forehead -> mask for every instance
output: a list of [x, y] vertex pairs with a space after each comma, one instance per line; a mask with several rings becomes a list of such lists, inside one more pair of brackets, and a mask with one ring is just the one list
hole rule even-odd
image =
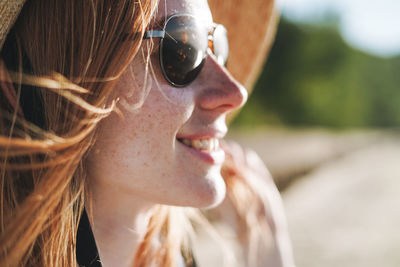
[[159, 5], [158, 11], [156, 15], [156, 21], [162, 18], [166, 18], [174, 14], [179, 13], [188, 13], [192, 14], [199, 19], [203, 20], [207, 24], [212, 24], [212, 16], [208, 4], [207, 0], [160, 0]]

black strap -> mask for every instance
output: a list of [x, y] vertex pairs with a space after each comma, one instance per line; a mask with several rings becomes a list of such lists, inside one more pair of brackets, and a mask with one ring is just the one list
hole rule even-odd
[[102, 267], [92, 231], [86, 211], [84, 210], [81, 217], [78, 228], [77, 235], [76, 254], [78, 265], [81, 267]]

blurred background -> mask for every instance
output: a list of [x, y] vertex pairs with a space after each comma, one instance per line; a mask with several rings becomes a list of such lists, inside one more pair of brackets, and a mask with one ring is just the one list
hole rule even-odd
[[282, 194], [287, 214], [297, 265], [301, 267], [331, 266], [400, 267], [400, 204], [400, 16], [400, 0], [282, 0], [277, 2], [282, 14], [274, 46], [248, 103], [232, 124], [233, 129], [229, 137], [257, 151], [269, 168]]

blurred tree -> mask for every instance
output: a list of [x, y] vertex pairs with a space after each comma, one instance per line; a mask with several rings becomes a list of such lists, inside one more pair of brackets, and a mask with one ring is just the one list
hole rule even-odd
[[337, 28], [338, 23], [333, 23], [331, 18], [328, 23], [314, 24], [294, 24], [283, 18], [280, 22], [276, 39], [267, 63], [264, 68], [248, 103], [234, 122], [234, 126], [281, 125], [302, 126], [349, 127], [392, 127], [400, 125], [400, 76], [398, 72], [400, 65], [400, 57], [387, 59], [366, 54], [351, 47], [343, 40]]

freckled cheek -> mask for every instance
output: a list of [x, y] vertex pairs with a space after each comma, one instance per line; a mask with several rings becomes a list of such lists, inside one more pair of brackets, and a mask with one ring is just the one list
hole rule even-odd
[[[186, 97], [180, 97], [182, 98], [172, 96], [167, 101], [164, 96], [160, 96], [155, 99], [149, 103], [145, 103], [145, 106], [143, 106], [143, 112], [147, 115], [147, 119], [151, 122], [155, 123], [154, 127], [161, 129], [166, 129], [171, 128], [175, 130], [183, 126], [183, 125], [190, 117], [194, 108], [194, 104], [191, 100]], [[177, 88], [172, 88], [175, 90]]]
[[120, 138], [119, 141], [115, 140], [121, 149], [126, 149], [128, 148], [134, 151], [135, 156], [144, 156], [153, 154], [162, 147], [170, 142], [171, 138], [176, 130], [176, 124], [171, 123], [171, 116], [167, 114], [164, 114], [156, 110], [152, 112], [144, 112], [140, 114], [133, 114], [129, 117], [125, 118], [126, 125], [122, 127], [115, 127], [121, 129], [115, 131]]
[[160, 95], [155, 96], [152, 91], [144, 105], [136, 112], [128, 112], [124, 114], [124, 119], [117, 116], [106, 118], [107, 122], [102, 125], [103, 134], [98, 137], [102, 140], [97, 147], [101, 150], [107, 150], [109, 156], [115, 161], [122, 160], [118, 163], [121, 168], [124, 161], [127, 164], [133, 158], [145, 158], [152, 161], [157, 161], [164, 157], [170, 157], [171, 146], [175, 141], [176, 134], [184, 125], [190, 117], [192, 112], [193, 106], [190, 102], [187, 97], [171, 97], [171, 102], [166, 100], [164, 96]]

